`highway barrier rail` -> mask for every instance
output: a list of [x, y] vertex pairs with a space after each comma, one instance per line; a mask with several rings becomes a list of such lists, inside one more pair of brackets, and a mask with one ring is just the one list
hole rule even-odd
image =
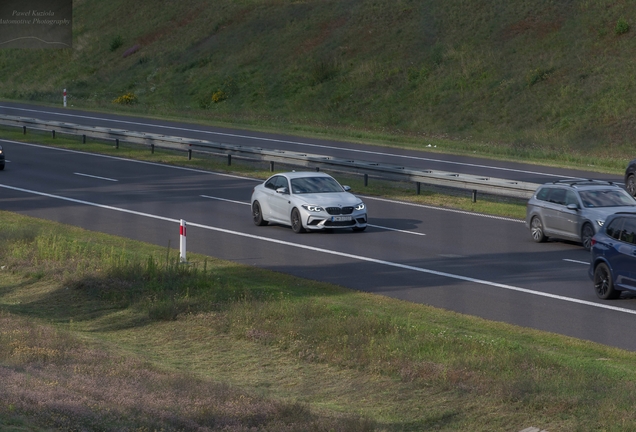
[[310, 168], [316, 170], [330, 170], [363, 175], [366, 186], [369, 176], [382, 179], [415, 183], [419, 194], [421, 184], [440, 186], [471, 191], [474, 202], [478, 193], [519, 198], [529, 198], [540, 184], [435, 170], [411, 168], [404, 166], [357, 160], [308, 153], [267, 149], [171, 136], [109, 128], [86, 126], [62, 122], [48, 121], [16, 116], [0, 115], [0, 125], [22, 128], [25, 135], [28, 129], [50, 131], [54, 137], [58, 133], [82, 136], [84, 143], [87, 137], [113, 141], [117, 147], [122, 142], [148, 146], [153, 152], [155, 148], [169, 149], [187, 152], [189, 159], [194, 152], [218, 155], [226, 155], [230, 164], [232, 156], [245, 159], [270, 162], [270, 171], [274, 171], [274, 163]]

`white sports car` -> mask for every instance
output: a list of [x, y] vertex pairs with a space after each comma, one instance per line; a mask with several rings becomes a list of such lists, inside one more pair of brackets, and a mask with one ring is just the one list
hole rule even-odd
[[254, 223], [258, 226], [266, 225], [270, 222], [291, 226], [292, 230], [297, 233], [308, 231], [330, 229], [352, 229], [356, 231], [363, 231], [367, 225], [367, 212], [365, 204], [354, 195], [348, 192], [351, 188], [339, 184], [334, 178], [327, 174], [316, 172], [289, 172], [273, 175], [263, 183], [254, 188], [251, 198], [252, 215]]

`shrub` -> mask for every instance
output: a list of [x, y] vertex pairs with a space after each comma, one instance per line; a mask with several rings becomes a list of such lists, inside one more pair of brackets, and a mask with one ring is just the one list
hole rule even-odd
[[527, 82], [529, 87], [530, 87], [542, 81], [547, 80], [552, 72], [554, 72], [554, 68], [547, 69], [537, 68], [538, 69], [531, 70], [526, 77]]
[[212, 100], [214, 103], [218, 103], [223, 101], [227, 99], [228, 96], [227, 95], [224, 91], [220, 90], [218, 90], [212, 94]]
[[116, 50], [122, 46], [123, 44], [123, 38], [119, 35], [117, 35], [111, 40], [110, 45], [110, 51], [112, 52]]
[[126, 105], [130, 105], [135, 103], [137, 102], [137, 98], [134, 94], [134, 93], [129, 92], [117, 98], [112, 101], [114, 103]]
[[625, 19], [624, 18], [620, 18], [617, 22], [615, 27], [615, 31], [616, 35], [621, 35], [628, 32], [629, 30], [629, 25]]

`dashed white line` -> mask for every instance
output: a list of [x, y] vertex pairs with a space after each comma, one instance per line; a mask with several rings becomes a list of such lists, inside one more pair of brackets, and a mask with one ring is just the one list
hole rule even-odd
[[239, 201], [226, 199], [218, 197], [209, 196], [205, 195], [200, 195], [201, 197], [209, 199], [222, 201], [229, 202], [237, 204], [246, 205], [250, 205], [250, 203], [246, 202]]
[[92, 178], [109, 181], [114, 182], [118, 182], [118, 180], [114, 179], [108, 178], [92, 175], [81, 173], [75, 172], [74, 175], [82, 176]]
[[[404, 264], [357, 255], [274, 239], [196, 223], [188, 222], [188, 226], [199, 228], [252, 239], [311, 251], [366, 262], [422, 273], [503, 289], [567, 302], [582, 305], [629, 314], [636, 315], [636, 310], [629, 309], [562, 296], [484, 280], [454, 274], [427, 269]], [[16, 187], [0, 184], [0, 187], [17, 191], [96, 207], [179, 224], [181, 220], [95, 203]]]
[[590, 265], [590, 262], [586, 262], [577, 260], [569, 259], [563, 259], [563, 261], [575, 263], [579, 264]]

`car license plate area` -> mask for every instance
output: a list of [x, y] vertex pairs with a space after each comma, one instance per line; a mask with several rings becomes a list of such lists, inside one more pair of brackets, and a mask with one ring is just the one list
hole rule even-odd
[[331, 219], [332, 222], [341, 222], [350, 221], [352, 220], [352, 216], [332, 216]]

